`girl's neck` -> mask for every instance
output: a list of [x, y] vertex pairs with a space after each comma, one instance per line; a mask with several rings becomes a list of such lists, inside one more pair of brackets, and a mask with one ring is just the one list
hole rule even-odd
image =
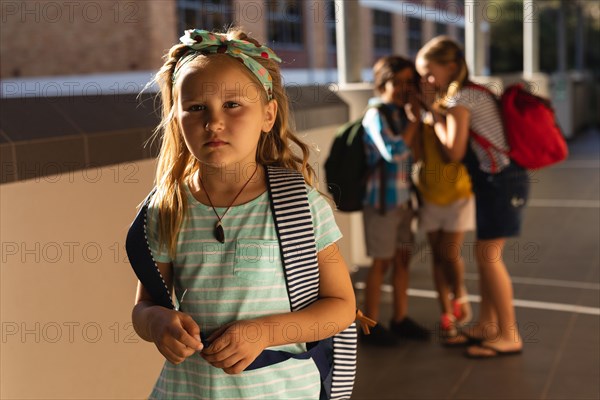
[[[234, 204], [242, 204], [257, 197], [266, 190], [266, 181], [264, 168], [255, 162], [246, 164], [237, 164], [234, 166], [224, 166], [216, 169], [206, 165], [201, 165], [200, 168], [193, 176], [190, 183], [190, 188], [194, 196], [203, 203], [208, 204], [208, 197], [202, 188], [203, 185], [212, 202], [215, 207], [228, 207], [237, 194], [240, 193]], [[202, 186], [200, 183], [200, 179], [202, 179]]]

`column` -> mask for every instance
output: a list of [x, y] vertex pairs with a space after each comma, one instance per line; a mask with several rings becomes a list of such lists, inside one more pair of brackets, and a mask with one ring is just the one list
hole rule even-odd
[[489, 23], [483, 19], [483, 9], [481, 8], [482, 2], [478, 0], [465, 0], [465, 55], [468, 67], [473, 76], [489, 75], [490, 70], [486, 60], [488, 52], [486, 41], [489, 36]]
[[526, 78], [538, 72], [539, 72], [539, 10], [536, 0], [525, 0], [523, 4], [523, 73]]
[[361, 43], [360, 26], [360, 8], [358, 0], [335, 0], [337, 25], [336, 27], [337, 43], [337, 52], [338, 78], [340, 85], [362, 81], [361, 70], [362, 60], [360, 49], [356, 44]]

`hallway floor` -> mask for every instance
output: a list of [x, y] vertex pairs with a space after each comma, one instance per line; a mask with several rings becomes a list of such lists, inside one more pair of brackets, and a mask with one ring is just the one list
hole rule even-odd
[[[554, 167], [531, 173], [532, 189], [521, 237], [508, 241], [504, 253], [509, 272], [513, 278], [518, 327], [525, 343], [523, 355], [484, 360], [471, 360], [463, 356], [464, 348], [443, 348], [434, 334], [440, 317], [431, 274], [431, 255], [421, 233], [418, 237], [417, 250], [411, 264], [411, 277], [409, 293], [409, 315], [432, 331], [432, 339], [429, 343], [405, 342], [395, 349], [359, 345], [358, 374], [353, 399], [600, 399], [600, 393], [600, 152], [600, 131], [586, 133], [570, 143], [571, 154], [568, 161]], [[474, 238], [472, 234], [467, 236], [463, 253], [467, 271], [466, 282], [476, 317], [478, 306], [478, 279], [472, 253]], [[391, 286], [384, 285], [381, 321], [386, 325], [391, 316]], [[360, 303], [367, 267], [361, 267], [352, 275]]]

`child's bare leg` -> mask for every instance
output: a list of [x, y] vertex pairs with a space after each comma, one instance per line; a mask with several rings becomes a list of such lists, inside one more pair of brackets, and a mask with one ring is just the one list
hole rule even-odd
[[[482, 333], [486, 334], [484, 344], [491, 344], [494, 348], [504, 351], [516, 350], [522, 348], [522, 342], [516, 326], [516, 318], [513, 303], [513, 294], [512, 283], [502, 258], [502, 253], [505, 242], [505, 239], [481, 240], [476, 243], [476, 251], [480, 272], [480, 279], [484, 284], [482, 289], [487, 291], [486, 301], [490, 303], [485, 305], [496, 313], [498, 332], [493, 337], [488, 330]], [[484, 321], [479, 320], [480, 328], [486, 328]]]
[[498, 333], [498, 324], [496, 312], [492, 304], [490, 297], [490, 289], [488, 287], [488, 283], [484, 278], [484, 272], [482, 272], [482, 266], [478, 264], [479, 278], [479, 285], [480, 299], [479, 314], [477, 322], [469, 328], [468, 333], [471, 337], [480, 339], [489, 338], [496, 338]]
[[432, 250], [433, 260], [433, 274], [434, 282], [438, 295], [438, 300], [443, 314], [444, 313], [452, 313], [452, 308], [449, 296], [450, 294], [450, 289], [448, 284], [447, 275], [444, 270], [443, 259], [441, 252], [441, 237], [444, 233], [440, 231], [433, 232], [429, 232], [428, 235], [429, 242]]
[[409, 267], [411, 254], [411, 250], [410, 246], [402, 246], [395, 254], [393, 275], [394, 299], [394, 311], [393, 320], [397, 322], [405, 318], [407, 314], [408, 304], [408, 293], [407, 295], [409, 276]]
[[464, 232], [443, 232], [441, 238], [441, 245], [443, 259], [449, 276], [449, 281], [452, 288], [454, 299], [454, 307], [459, 307], [458, 310], [452, 310], [459, 323], [467, 323], [471, 318], [471, 307], [466, 298], [467, 294], [464, 281], [465, 268], [461, 252], [464, 236]]
[[454, 297], [457, 298], [464, 296], [466, 293], [464, 286], [464, 263], [461, 254], [461, 249], [464, 236], [464, 232], [442, 232], [441, 241], [440, 245], [444, 259], [444, 263], [447, 265], [452, 288]]
[[378, 321], [379, 318], [379, 309], [381, 294], [381, 286], [390, 263], [390, 260], [386, 259], [379, 259], [375, 258], [371, 267], [368, 273], [365, 291], [365, 312], [368, 317]]

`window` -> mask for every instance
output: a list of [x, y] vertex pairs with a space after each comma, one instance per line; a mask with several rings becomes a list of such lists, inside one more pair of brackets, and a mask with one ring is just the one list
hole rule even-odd
[[325, 16], [325, 23], [327, 31], [327, 41], [329, 50], [335, 50], [337, 42], [336, 23], [336, 8], [334, 0], [328, 0], [326, 5]]
[[422, 44], [422, 22], [419, 18], [408, 17], [408, 40], [409, 55], [412, 59], [415, 57]]
[[177, 0], [178, 24], [179, 28], [178, 33], [182, 34], [184, 30], [196, 28], [212, 31], [214, 30], [221, 31], [229, 27], [233, 22], [232, 0], [205, 0], [201, 1], [191, 0]]
[[465, 40], [465, 29], [462, 27], [457, 27], [456, 31], [457, 33], [457, 38], [464, 46]]
[[269, 42], [273, 43], [274, 48], [283, 45], [286, 47], [294, 47], [301, 48], [304, 43], [304, 34], [303, 23], [302, 2], [291, 0], [267, 0], [268, 20], [268, 34]]
[[435, 34], [436, 36], [445, 35], [447, 34], [447, 25], [443, 23], [437, 22], [435, 24]]
[[392, 27], [392, 14], [388, 12], [377, 10], [373, 10], [373, 22], [374, 44], [375, 55], [377, 58], [386, 55], [388, 55], [393, 52], [392, 39], [393, 30]]

